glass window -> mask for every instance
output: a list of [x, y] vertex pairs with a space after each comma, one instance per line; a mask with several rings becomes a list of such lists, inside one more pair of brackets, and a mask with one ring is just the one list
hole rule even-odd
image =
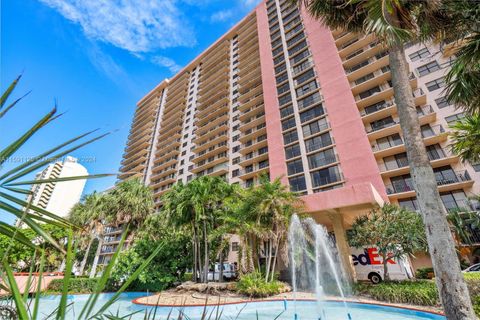
[[419, 210], [418, 203], [416, 198], [406, 198], [408, 199], [403, 199], [398, 201], [400, 207], [404, 208], [411, 211], [415, 211]]
[[302, 159], [298, 159], [290, 162], [287, 162], [287, 169], [288, 175], [292, 175], [303, 172], [304, 171], [303, 166]]
[[296, 92], [297, 96], [301, 96], [306, 94], [314, 90], [318, 87], [317, 84], [316, 80], [314, 80], [296, 89]]
[[436, 79], [432, 81], [426, 83], [426, 86], [427, 88], [430, 92], [436, 90], [445, 86], [444, 78], [442, 77], [437, 79]]
[[291, 191], [295, 192], [304, 190], [306, 189], [306, 185], [305, 178], [302, 174], [301, 176], [289, 178], [289, 182]]
[[435, 98], [435, 102], [439, 108], [444, 108], [450, 105], [450, 104], [447, 99], [446, 97], [441, 97], [436, 99]]
[[306, 125], [302, 126], [303, 133], [305, 137], [307, 137], [327, 129], [329, 128], [326, 118], [322, 118]]
[[290, 118], [282, 121], [282, 129], [283, 131], [287, 130], [296, 126], [295, 118], [293, 117]]
[[318, 105], [304, 112], [300, 113], [300, 117], [301, 123], [302, 123], [306, 122], [323, 115], [324, 114], [324, 110], [322, 106], [323, 105]]
[[315, 75], [313, 69], [311, 69], [294, 79], [295, 85], [299, 85], [314, 77]]
[[283, 134], [284, 142], [285, 145], [289, 144], [295, 141], [298, 141], [298, 134], [296, 130], [293, 130], [293, 131], [286, 133]]
[[332, 140], [330, 135], [327, 131], [327, 133], [323, 134], [320, 135], [310, 139], [305, 140], [305, 144], [307, 152], [311, 152], [328, 146], [332, 144]]
[[419, 76], [423, 76], [438, 70], [440, 69], [440, 66], [437, 61], [433, 61], [417, 68], [417, 73], [418, 71]]
[[313, 188], [317, 187], [340, 181], [341, 179], [337, 166], [333, 166], [328, 168], [316, 171], [311, 173], [312, 182]]
[[445, 117], [445, 121], [450, 125], [454, 124], [458, 121], [462, 120], [465, 116], [463, 113], [457, 113], [459, 114], [450, 115], [452, 116]]
[[454, 183], [459, 181], [453, 169], [449, 166], [445, 166], [443, 167], [436, 168], [435, 167], [434, 172], [436, 178], [437, 184], [441, 185]]
[[308, 156], [308, 160], [310, 169], [314, 169], [320, 167], [336, 162], [336, 159], [335, 154], [333, 148], [332, 149], [328, 149]]
[[425, 58], [430, 56], [430, 53], [428, 49], [427, 48], [423, 48], [409, 55], [409, 57], [412, 62], [420, 59]]
[[467, 198], [463, 190], [456, 190], [458, 191], [446, 192], [440, 194], [443, 203], [447, 211], [462, 209], [470, 209], [470, 206]]
[[285, 152], [286, 158], [287, 159], [293, 158], [301, 155], [300, 145], [298, 144], [296, 144], [285, 148]]

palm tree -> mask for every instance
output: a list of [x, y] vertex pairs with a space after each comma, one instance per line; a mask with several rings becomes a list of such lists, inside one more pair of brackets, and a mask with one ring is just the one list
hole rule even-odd
[[185, 185], [181, 183], [177, 184], [168, 192], [162, 198], [163, 210], [172, 224], [177, 227], [190, 227], [193, 235], [194, 259], [194, 277], [196, 281], [207, 282], [210, 262], [211, 240], [210, 234], [222, 212], [225, 200], [232, 194], [232, 188], [224, 179], [217, 177], [204, 176], [193, 180]]
[[105, 194], [105, 202], [106, 221], [116, 225], [125, 224], [129, 225], [129, 231], [134, 232], [150, 214], [154, 213], [154, 203], [152, 190], [139, 179], [137, 178], [123, 181], [117, 184], [113, 190]]
[[72, 209], [69, 216], [69, 220], [74, 224], [80, 227], [79, 232], [80, 239], [82, 240], [84, 246], [86, 245], [84, 256], [80, 265], [79, 274], [83, 275], [91, 247], [95, 239], [101, 238], [103, 227], [102, 221], [104, 217], [104, 212], [103, 212], [105, 201], [104, 196], [95, 192], [84, 197], [83, 202], [77, 203]]
[[472, 115], [468, 115], [463, 119], [457, 122], [450, 127], [454, 130], [451, 134], [452, 143], [451, 146], [452, 152], [460, 157], [462, 161], [469, 161], [473, 163], [477, 163], [480, 162], [480, 114], [476, 114]]
[[409, 70], [403, 45], [411, 41], [417, 41], [420, 34], [425, 39], [433, 37], [437, 26], [442, 24], [442, 18], [446, 18], [441, 9], [441, 1], [393, 0], [336, 0], [332, 1], [314, 0], [292, 0], [292, 2], [303, 3], [311, 14], [333, 29], [341, 28], [351, 32], [374, 33], [388, 49], [394, 92], [394, 98], [397, 108], [418, 202], [426, 230], [430, 253], [436, 276], [436, 281], [447, 319], [475, 319], [467, 288], [460, 270], [460, 265], [455, 252], [455, 244], [446, 217], [446, 213], [439, 194], [435, 177], [427, 155], [421, 134], [419, 121], [409, 81]]

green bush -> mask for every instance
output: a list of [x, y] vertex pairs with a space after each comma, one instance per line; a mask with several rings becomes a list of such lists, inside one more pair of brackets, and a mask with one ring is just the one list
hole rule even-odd
[[431, 268], [421, 268], [416, 271], [416, 275], [415, 275], [417, 279], [431, 279], [430, 275], [434, 273], [434, 272], [433, 268], [429, 267]]
[[477, 316], [480, 316], [480, 296], [475, 296], [477, 297], [472, 298], [473, 307], [474, 311]]
[[[98, 278], [90, 278], [81, 277], [77, 278], [71, 278], [69, 283], [68, 290], [68, 294], [72, 294], [93, 293], [97, 284]], [[63, 289], [63, 279], [53, 279], [49, 284], [46, 291], [50, 293], [61, 293]]]
[[258, 272], [254, 272], [249, 274], [243, 275], [236, 284], [237, 292], [248, 296], [257, 298], [262, 297], [266, 297], [278, 294], [284, 291], [284, 285], [282, 282], [275, 280], [271, 282], [266, 282], [265, 278], [262, 274]]
[[384, 282], [376, 285], [365, 284], [357, 285], [355, 289], [357, 293], [369, 296], [376, 300], [394, 303], [403, 303], [427, 306], [434, 306], [439, 304], [437, 289], [433, 281], [423, 280], [419, 281]]
[[193, 273], [189, 272], [185, 272], [187, 273], [184, 273], [182, 280], [184, 282], [188, 281], [192, 281]]

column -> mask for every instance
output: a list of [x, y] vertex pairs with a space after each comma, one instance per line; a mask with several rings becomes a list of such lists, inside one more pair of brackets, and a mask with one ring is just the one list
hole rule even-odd
[[344, 270], [350, 282], [356, 282], [356, 277], [355, 270], [351, 259], [351, 255], [343, 222], [343, 216], [339, 213], [330, 213], [329, 217], [332, 223], [335, 236], [336, 242], [337, 247]]

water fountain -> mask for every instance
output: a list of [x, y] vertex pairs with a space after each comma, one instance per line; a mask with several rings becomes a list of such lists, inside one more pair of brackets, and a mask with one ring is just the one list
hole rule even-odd
[[347, 278], [345, 274], [335, 245], [324, 226], [318, 224], [311, 218], [301, 220], [296, 214], [292, 218], [289, 230], [290, 265], [295, 319], [299, 318], [296, 310], [297, 298], [297, 294], [300, 290], [306, 292], [315, 292], [316, 298], [317, 316], [319, 320], [327, 320], [325, 309], [324, 305], [327, 297], [335, 296], [343, 301], [345, 315], [345, 319], [351, 320], [351, 318], [345, 296], [350, 290]]

